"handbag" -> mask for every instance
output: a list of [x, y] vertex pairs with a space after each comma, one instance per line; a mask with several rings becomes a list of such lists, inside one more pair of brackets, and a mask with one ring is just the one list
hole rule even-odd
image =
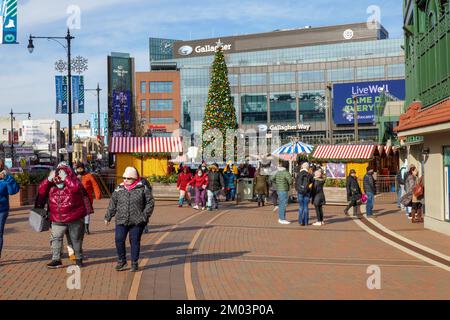
[[33, 230], [37, 232], [41, 232], [48, 231], [50, 228], [50, 222], [48, 219], [48, 213], [46, 209], [42, 208], [34, 208], [30, 210], [29, 221], [29, 223]]
[[422, 184], [420, 183], [416, 185], [413, 189], [413, 193], [416, 198], [418, 198], [422, 197], [424, 193], [424, 189]]
[[82, 197], [86, 211], [87, 215], [90, 215], [94, 213], [94, 209], [91, 202], [87, 192], [86, 190], [82, 185], [81, 189]]
[[362, 203], [365, 203], [363, 204], [367, 203], [368, 199], [367, 195], [365, 194], [363, 194], [361, 199]]

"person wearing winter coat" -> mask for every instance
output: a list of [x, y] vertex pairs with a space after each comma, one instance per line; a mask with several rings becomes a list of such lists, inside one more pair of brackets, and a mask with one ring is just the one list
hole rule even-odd
[[323, 178], [323, 174], [321, 170], [316, 170], [314, 176], [314, 181], [312, 186], [311, 197], [312, 203], [315, 208], [317, 218], [317, 222], [312, 225], [317, 226], [324, 226], [324, 216], [323, 207], [326, 203], [326, 200], [324, 192], [325, 179]]
[[414, 164], [411, 164], [407, 173], [406, 174], [404, 179], [405, 183], [404, 187], [405, 191], [404, 197], [410, 200], [406, 203], [405, 207], [406, 209], [406, 213], [409, 219], [412, 219], [412, 197], [413, 189], [416, 183], [413, 172], [418, 169], [416, 167]]
[[279, 208], [279, 223], [285, 225], [291, 224], [286, 219], [286, 208], [288, 204], [288, 196], [292, 183], [292, 178], [290, 174], [284, 166], [280, 165], [276, 174], [271, 177], [271, 182], [274, 182], [276, 190], [278, 196]]
[[235, 201], [236, 195], [237, 172], [237, 167], [232, 167], [230, 163], [225, 167], [224, 171], [223, 176], [225, 186], [226, 196], [226, 201], [231, 201], [229, 200]]
[[13, 177], [5, 169], [4, 162], [0, 159], [0, 259], [1, 255], [3, 246], [3, 239], [4, 231], [6, 223], [9, 213], [9, 196], [16, 194], [20, 191], [20, 187]]
[[366, 211], [367, 216], [369, 217], [373, 216], [374, 200], [374, 199], [376, 192], [376, 182], [374, 176], [374, 170], [372, 167], [368, 167], [366, 175], [364, 177], [363, 182], [363, 186], [366, 196], [367, 196]]
[[225, 188], [224, 180], [222, 175], [219, 171], [218, 164], [214, 164], [209, 167], [208, 178], [207, 195], [208, 199], [207, 204], [208, 211], [212, 211], [213, 209], [218, 210], [218, 196], [221, 191]]
[[105, 224], [108, 225], [115, 216], [115, 240], [118, 259], [116, 267], [116, 271], [125, 271], [127, 267], [126, 246], [125, 244], [128, 234], [131, 247], [131, 272], [137, 272], [139, 269], [139, 261], [141, 245], [141, 238], [144, 230], [154, 210], [155, 203], [151, 189], [146, 186], [142, 181], [136, 169], [132, 167], [127, 167], [123, 175], [123, 183], [118, 186], [113, 193], [105, 217]]
[[[81, 180], [82, 184], [86, 190], [91, 204], [93, 204], [94, 200], [94, 194], [96, 200], [100, 200], [102, 197], [102, 193], [100, 188], [96, 180], [92, 174], [87, 172], [83, 163], [78, 163], [76, 167], [76, 172], [79, 179]], [[85, 234], [89, 235], [90, 231], [89, 227], [90, 225], [90, 215], [88, 214], [85, 218]]]
[[76, 265], [83, 268], [82, 244], [84, 233], [84, 219], [87, 214], [89, 209], [86, 205], [84, 187], [71, 168], [64, 163], [61, 163], [56, 170], [51, 172], [48, 177], [40, 184], [38, 192], [40, 198], [48, 198], [51, 227], [51, 237], [52, 261], [46, 266], [50, 269], [54, 269], [62, 267], [61, 256], [61, 251], [63, 243], [63, 236], [68, 232], [71, 244], [74, 250]]
[[297, 175], [295, 182], [295, 187], [298, 195], [299, 211], [299, 217], [298, 222], [303, 226], [309, 226], [309, 204], [311, 196], [311, 191], [313, 180], [313, 176], [310, 172], [310, 166], [308, 162], [302, 163], [301, 172]]
[[188, 190], [188, 184], [192, 179], [192, 175], [189, 169], [189, 167], [185, 166], [184, 165], [183, 170], [180, 174], [179, 174], [177, 182], [177, 189], [178, 189], [180, 193], [179, 198], [179, 205], [180, 209], [182, 207], [185, 200], [187, 200], [189, 204], [190, 205], [191, 205], [191, 201], [190, 194]]
[[362, 198], [362, 192], [357, 179], [356, 172], [353, 168], [351, 171], [350, 169], [350, 174], [347, 178], [346, 185], [347, 198], [348, 204], [345, 210], [344, 211], [345, 215], [349, 215], [349, 211], [353, 206], [353, 216], [357, 216], [359, 211], [358, 210], [361, 203], [360, 202]]
[[198, 169], [196, 174], [188, 184], [188, 186], [192, 186], [194, 188], [195, 192], [195, 204], [194, 209], [199, 210], [199, 206], [200, 204], [203, 211], [206, 210], [206, 189], [208, 185], [208, 175], [204, 173], [202, 169]]
[[257, 197], [258, 201], [258, 207], [265, 206], [265, 200], [268, 195], [269, 191], [269, 187], [268, 176], [263, 175], [261, 174], [261, 170], [259, 169], [256, 173], [256, 175], [254, 179], [254, 193]]

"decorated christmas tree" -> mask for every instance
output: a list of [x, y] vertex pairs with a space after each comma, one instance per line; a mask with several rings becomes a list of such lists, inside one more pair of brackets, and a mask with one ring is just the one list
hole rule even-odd
[[[234, 155], [226, 155], [226, 132], [230, 129], [234, 130], [238, 128], [237, 120], [235, 110], [231, 96], [230, 86], [228, 76], [228, 70], [220, 43], [218, 43], [218, 48], [216, 52], [214, 61], [212, 65], [211, 80], [207, 103], [202, 127], [203, 139], [203, 149], [214, 142], [203, 135], [210, 129], [217, 129], [221, 131], [223, 138], [223, 160], [234, 159]], [[236, 140], [232, 142], [236, 145]]]

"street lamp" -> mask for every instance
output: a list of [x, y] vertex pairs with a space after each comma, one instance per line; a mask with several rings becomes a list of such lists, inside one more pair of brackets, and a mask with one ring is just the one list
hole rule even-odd
[[[68, 83], [68, 131], [69, 129], [68, 136], [68, 147], [69, 145], [68, 156], [69, 164], [72, 168], [73, 160], [73, 155], [70, 149], [72, 146], [72, 80], [71, 78], [72, 74], [71, 51], [71, 42], [75, 37], [71, 36], [69, 28], [65, 37], [38, 37], [30, 35], [29, 42], [27, 47], [30, 54], [34, 52], [34, 46], [33, 39], [42, 39], [53, 40], [60, 44], [66, 51], [67, 55]], [[63, 39], [66, 40], [67, 44], [66, 46], [59, 41]]]

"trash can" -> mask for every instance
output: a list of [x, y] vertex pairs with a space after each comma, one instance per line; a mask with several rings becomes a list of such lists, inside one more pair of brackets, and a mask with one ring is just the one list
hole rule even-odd
[[237, 185], [237, 195], [236, 197], [237, 203], [246, 200], [250, 201], [253, 200], [253, 179], [247, 178], [243, 178], [238, 180]]

